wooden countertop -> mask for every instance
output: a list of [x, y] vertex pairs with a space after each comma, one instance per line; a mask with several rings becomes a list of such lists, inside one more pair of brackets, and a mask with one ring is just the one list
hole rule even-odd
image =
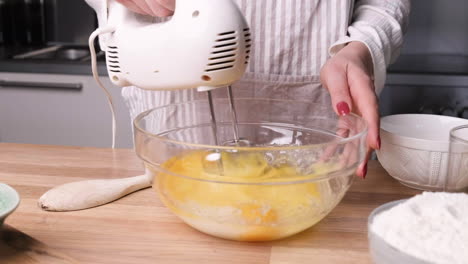
[[[143, 166], [132, 150], [119, 150], [71, 147], [12, 144], [0, 143], [0, 181], [9, 184], [20, 193], [21, 203], [18, 209], [6, 220], [6, 224], [22, 232], [42, 245], [35, 255], [40, 255], [49, 250], [65, 259], [81, 263], [214, 263], [273, 264], [296, 263], [370, 263], [367, 240], [367, 217], [372, 210], [383, 203], [409, 197], [420, 192], [406, 187], [393, 180], [375, 160], [370, 162], [367, 180], [357, 179], [343, 200], [324, 220], [305, 232], [284, 240], [265, 243], [250, 243], [234, 242], [215, 238], [201, 233], [187, 226], [163, 206], [152, 189], [147, 189], [127, 196], [111, 204], [87, 210], [63, 213], [53, 213], [40, 210], [36, 205], [38, 197], [54, 186], [69, 182], [97, 178], [118, 178], [139, 175], [143, 172]], [[0, 263], [41, 263], [41, 259], [30, 254], [28, 260], [18, 257], [22, 253], [2, 255], [2, 249], [0, 245]], [[55, 263], [50, 258], [43, 263]]]

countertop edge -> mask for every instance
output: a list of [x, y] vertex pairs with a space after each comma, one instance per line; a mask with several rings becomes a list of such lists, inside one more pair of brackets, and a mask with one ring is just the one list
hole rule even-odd
[[[77, 63], [73, 64], [71, 63], [49, 62], [40, 62], [20, 61], [0, 60], [0, 72], [22, 73], [39, 74], [55, 74], [78, 75], [92, 75], [91, 64], [81, 63]], [[98, 63], [98, 73], [101, 75], [107, 75], [107, 71], [105, 63]]]

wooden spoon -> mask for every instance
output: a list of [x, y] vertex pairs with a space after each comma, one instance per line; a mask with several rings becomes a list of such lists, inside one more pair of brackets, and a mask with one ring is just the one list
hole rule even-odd
[[109, 203], [131, 193], [151, 186], [152, 178], [147, 170], [146, 174], [127, 178], [120, 179], [92, 180], [68, 183], [51, 189], [40, 197], [37, 205], [44, 210], [49, 211], [72, 211], [85, 209], [102, 205]]

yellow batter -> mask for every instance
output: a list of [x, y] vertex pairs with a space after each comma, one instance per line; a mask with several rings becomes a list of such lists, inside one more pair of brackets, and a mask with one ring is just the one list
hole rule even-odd
[[[190, 224], [190, 220], [199, 221], [212, 221], [212, 225], [219, 229], [226, 227], [225, 233], [221, 230], [203, 231], [232, 239], [248, 241], [271, 240], [304, 230], [317, 222], [324, 217], [324, 199], [330, 199], [328, 182], [289, 183], [294, 181], [311, 179], [315, 175], [298, 175], [295, 168], [288, 165], [273, 167], [268, 164], [263, 155], [256, 153], [222, 153], [222, 164], [217, 161], [212, 161], [212, 156], [221, 154], [199, 151], [172, 158], [162, 165], [163, 169], [179, 175], [185, 175], [196, 179], [192, 179], [161, 173], [156, 175], [154, 185], [166, 205]], [[235, 182], [238, 184], [218, 183], [212, 181]], [[326, 169], [317, 167], [316, 172]], [[218, 171], [222, 166], [222, 175]]]

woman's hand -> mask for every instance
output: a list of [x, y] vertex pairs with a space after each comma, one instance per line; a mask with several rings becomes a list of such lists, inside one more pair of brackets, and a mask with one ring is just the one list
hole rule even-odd
[[142, 14], [160, 17], [165, 17], [170, 16], [174, 13], [175, 7], [175, 0], [116, 0], [125, 6], [129, 9], [135, 12]]
[[367, 47], [362, 42], [351, 42], [326, 62], [321, 71], [321, 82], [327, 88], [330, 93], [333, 105], [335, 110], [338, 115], [346, 115], [352, 112], [362, 116], [367, 122], [369, 129], [367, 139], [368, 149], [366, 159], [364, 163], [360, 165], [357, 171], [358, 176], [365, 178], [367, 171], [367, 164], [373, 149], [380, 149], [380, 138], [379, 133], [380, 121], [378, 107], [378, 100], [375, 92], [373, 78], [373, 64], [371, 55]]

